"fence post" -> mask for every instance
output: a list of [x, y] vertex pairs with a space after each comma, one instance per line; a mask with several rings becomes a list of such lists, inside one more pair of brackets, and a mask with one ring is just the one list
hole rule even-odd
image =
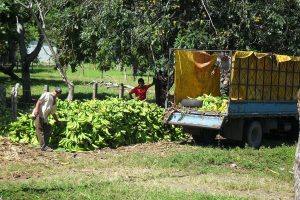
[[48, 85], [44, 85], [44, 92], [49, 92], [49, 86]]
[[95, 82], [93, 84], [93, 92], [92, 99], [96, 99], [97, 97], [98, 84], [99, 83]]
[[12, 88], [11, 93], [11, 101], [12, 117], [12, 121], [16, 121], [17, 119], [17, 99], [19, 84], [18, 82], [15, 86], [15, 87]]
[[120, 85], [119, 96], [119, 98], [124, 98], [124, 85], [122, 82]]

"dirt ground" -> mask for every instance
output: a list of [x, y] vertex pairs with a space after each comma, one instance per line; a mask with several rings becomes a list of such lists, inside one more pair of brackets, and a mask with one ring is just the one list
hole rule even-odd
[[64, 156], [69, 159], [70, 155], [76, 156], [78, 154], [83, 154], [87, 157], [89, 156], [94, 157], [94, 154], [99, 152], [104, 153], [122, 154], [133, 153], [143, 153], [159, 155], [163, 156], [170, 150], [186, 148], [178, 143], [170, 142], [163, 142], [153, 143], [139, 144], [128, 146], [120, 147], [116, 149], [106, 148], [97, 151], [89, 152], [85, 152], [75, 153], [55, 151], [53, 152], [45, 152], [41, 151], [39, 147], [34, 147], [29, 144], [12, 143], [6, 138], [0, 138], [0, 163], [13, 162], [17, 162], [34, 163], [41, 160], [49, 160], [53, 159], [57, 157], [57, 155]]

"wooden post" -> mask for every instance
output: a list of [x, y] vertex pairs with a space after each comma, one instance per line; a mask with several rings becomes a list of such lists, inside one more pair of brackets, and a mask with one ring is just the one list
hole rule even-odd
[[[294, 183], [295, 194], [295, 198], [293, 198], [297, 200], [300, 199], [300, 128], [299, 130], [298, 143], [297, 145], [295, 157], [294, 168], [294, 177], [295, 185]], [[297, 95], [298, 99], [298, 113], [300, 113], [300, 90], [299, 90]], [[300, 114], [299, 116], [299, 120], [300, 120]], [[300, 121], [298, 122], [299, 123]]]
[[15, 87], [12, 87], [10, 95], [11, 99], [11, 109], [12, 117], [12, 121], [16, 121], [15, 114], [15, 98], [14, 97]]
[[93, 84], [93, 94], [92, 99], [96, 99], [97, 97], [98, 84], [99, 83], [95, 82]]
[[18, 82], [15, 86], [15, 87], [12, 88], [11, 93], [11, 101], [12, 117], [12, 121], [16, 121], [17, 119], [17, 99], [19, 84]]
[[44, 92], [49, 92], [49, 86], [48, 85], [44, 85]]
[[119, 96], [119, 98], [124, 98], [124, 85], [122, 82], [120, 85]]

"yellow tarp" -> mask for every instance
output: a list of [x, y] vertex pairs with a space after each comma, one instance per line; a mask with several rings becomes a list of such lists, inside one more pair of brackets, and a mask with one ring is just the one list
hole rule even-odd
[[276, 60], [278, 63], [290, 61], [292, 58], [290, 56], [284, 55], [275, 55], [276, 59]]
[[200, 52], [188, 50], [175, 50], [175, 89], [174, 93], [175, 99], [175, 103], [179, 103], [183, 99], [190, 97], [192, 98], [200, 96], [204, 94], [210, 94], [214, 96], [220, 96], [220, 73], [219, 68], [215, 66], [217, 59], [217, 55], [211, 55], [205, 52]]
[[272, 58], [272, 54], [266, 54], [256, 53], [252, 51], [236, 51], [232, 59], [233, 63], [231, 74], [231, 93], [230, 98], [234, 100], [283, 100], [296, 100], [296, 94], [300, 84], [299, 78], [300, 66], [299, 57], [292, 57], [284, 55], [275, 55], [276, 60]]

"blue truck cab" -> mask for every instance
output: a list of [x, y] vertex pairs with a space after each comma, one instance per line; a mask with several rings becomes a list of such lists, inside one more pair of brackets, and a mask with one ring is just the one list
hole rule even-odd
[[[259, 53], [251, 51], [219, 51], [170, 49], [171, 66], [169, 74], [173, 74], [173, 78], [168, 78], [175, 81], [167, 96], [165, 118], [165, 123], [175, 125], [182, 126], [183, 130], [191, 134], [196, 142], [201, 141], [206, 141], [215, 138], [217, 134], [224, 138], [245, 142], [250, 146], [256, 148], [260, 147], [262, 140], [263, 134], [268, 133], [279, 132], [287, 134], [291, 137], [298, 134], [299, 126], [297, 104], [297, 93], [300, 86], [300, 57], [295, 57], [270, 53]], [[227, 99], [227, 105], [223, 112], [206, 110], [202, 111], [198, 107], [202, 105], [195, 98], [204, 94], [208, 94], [214, 96], [222, 96]]]

